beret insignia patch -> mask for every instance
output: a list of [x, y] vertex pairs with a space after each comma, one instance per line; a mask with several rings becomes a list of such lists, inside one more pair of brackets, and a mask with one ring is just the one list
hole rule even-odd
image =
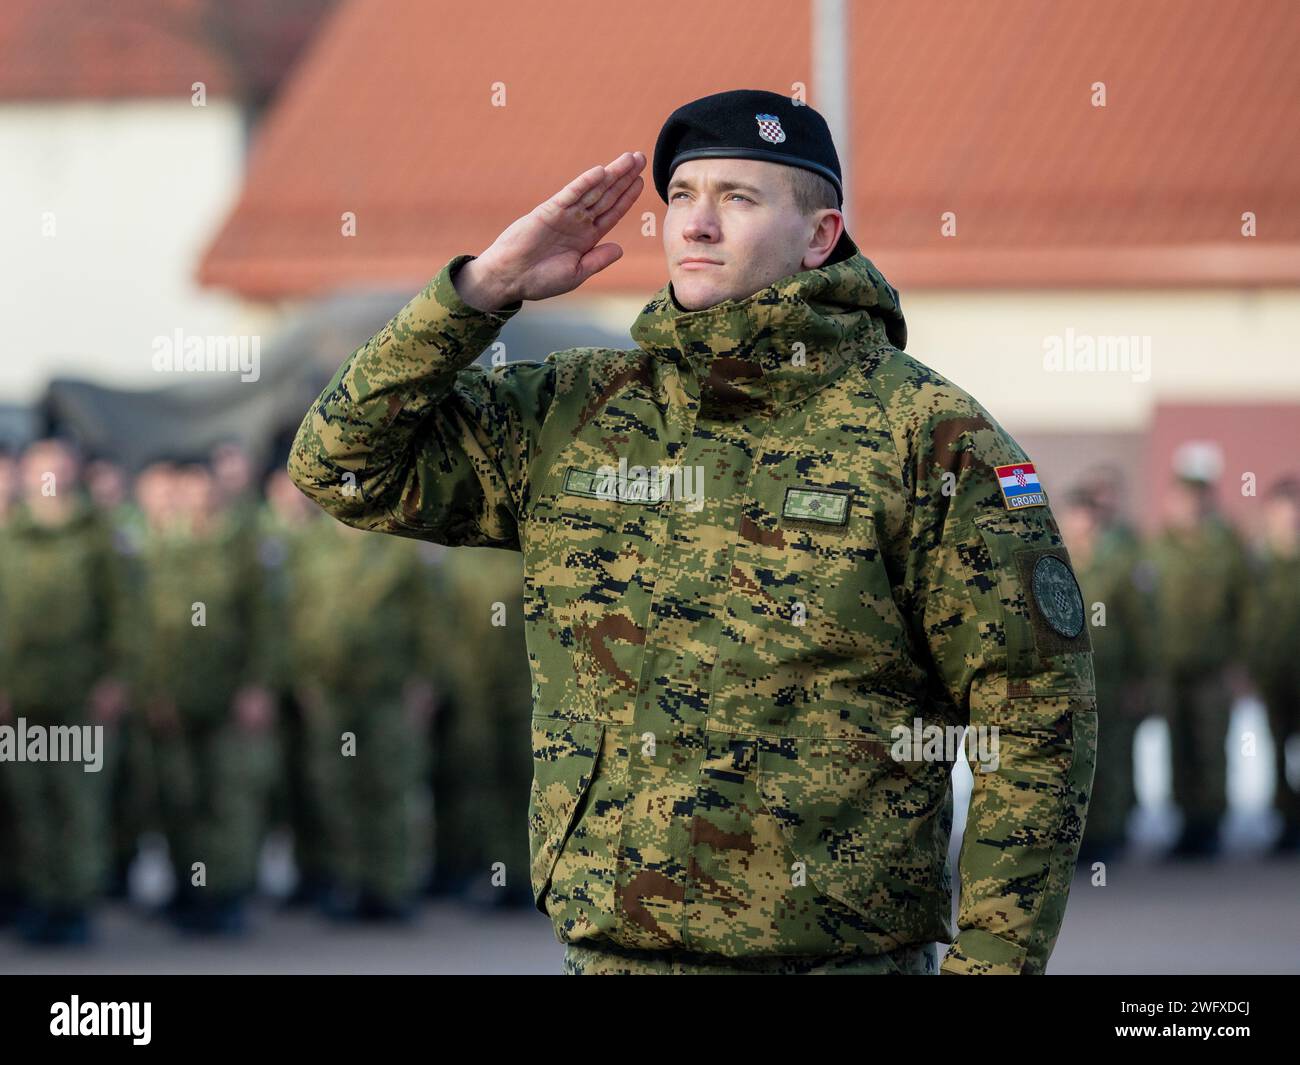
[[760, 113], [755, 116], [758, 126], [759, 135], [766, 141], [775, 144], [783, 143], [786, 139], [786, 135], [781, 126], [779, 116], [772, 114], [764, 114]]

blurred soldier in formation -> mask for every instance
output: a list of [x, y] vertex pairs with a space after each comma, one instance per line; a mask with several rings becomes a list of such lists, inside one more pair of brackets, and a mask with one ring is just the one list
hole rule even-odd
[[1095, 512], [1099, 535], [1098, 549], [1104, 552], [1118, 549], [1127, 550], [1136, 556], [1140, 551], [1140, 538], [1138, 532], [1125, 516], [1124, 498], [1125, 494], [1124, 476], [1119, 467], [1113, 464], [1105, 463], [1088, 470], [1083, 477], [1081, 488], [1088, 498], [1091, 508]]
[[154, 469], [144, 495], [154, 493], [157, 521], [144, 550], [145, 575], [136, 645], [140, 697], [151, 725], [161, 816], [179, 889], [171, 908], [178, 925], [186, 930], [234, 932], [243, 930], [245, 901], [255, 887], [267, 792], [274, 772], [274, 705], [266, 682], [272, 672], [263, 655], [268, 644], [259, 628], [267, 616], [260, 605], [261, 579], [253, 541], [232, 514], [220, 512], [214, 479], [202, 465], [192, 464], [167, 473]]
[[[142, 833], [152, 827], [152, 804], [156, 792], [153, 781], [148, 732], [132, 694], [128, 689], [126, 706], [118, 724], [116, 742], [111, 750], [112, 764], [107, 766], [109, 797], [109, 874], [106, 893], [112, 898], [125, 899], [129, 896], [129, 873]], [[146, 521], [140, 506], [128, 495], [126, 474], [119, 465], [101, 457], [86, 463], [85, 483], [92, 502], [109, 531], [119, 562], [118, 570], [123, 580], [123, 593], [129, 599], [139, 594], [142, 580], [140, 558], [146, 532]]]
[[[19, 898], [17, 870], [17, 851], [16, 828], [10, 805], [8, 789], [0, 778], [0, 928], [9, 925], [17, 914]], [[17, 484], [17, 460], [8, 445], [0, 445], [0, 553], [4, 553], [4, 538]], [[4, 594], [0, 588], [0, 598]]]
[[1219, 850], [1219, 823], [1226, 810], [1226, 737], [1233, 698], [1233, 672], [1240, 669], [1241, 641], [1249, 576], [1243, 544], [1234, 530], [1216, 508], [1214, 487], [1222, 468], [1222, 457], [1214, 444], [1195, 442], [1181, 446], [1174, 458], [1175, 482], [1170, 497], [1166, 527], [1152, 546], [1159, 625], [1159, 661], [1167, 703], [1172, 759], [1173, 794], [1185, 821], [1173, 852], [1175, 856], [1207, 856]]
[[1086, 865], [1118, 856], [1125, 846], [1127, 819], [1136, 802], [1133, 767], [1134, 736], [1144, 708], [1144, 681], [1150, 666], [1150, 640], [1153, 628], [1147, 604], [1139, 588], [1139, 543], [1113, 509], [1093, 495], [1089, 488], [1080, 488], [1067, 498], [1060, 523], [1081, 590], [1091, 629], [1099, 721], [1098, 750], [1092, 797], [1078, 861]]
[[361, 532], [333, 521], [313, 520], [293, 539], [288, 584], [287, 663], [304, 720], [305, 759], [311, 790], [325, 830], [323, 852], [332, 889], [325, 908], [332, 917], [399, 921], [412, 915], [417, 886], [428, 873], [429, 801], [423, 781], [436, 671], [429, 669], [433, 628], [442, 612], [432, 597], [418, 543]]
[[[39, 726], [46, 741], [39, 757], [29, 741], [24, 746], [25, 760], [0, 761], [0, 779], [7, 790], [17, 827], [19, 888], [25, 905], [18, 927], [28, 941], [47, 943], [78, 943], [89, 938], [89, 911], [102, 890], [106, 863], [106, 751], [112, 743], [110, 732], [123, 707], [125, 694], [121, 675], [122, 589], [110, 536], [79, 487], [79, 456], [67, 442], [49, 438], [29, 445], [21, 460], [22, 503], [11, 514], [0, 559], [0, 722], [20, 729]], [[54, 760], [54, 726], [72, 726], [81, 742]]]
[[327, 833], [324, 816], [312, 785], [307, 761], [308, 741], [303, 708], [296, 702], [294, 678], [287, 659], [286, 632], [290, 602], [290, 565], [300, 541], [320, 518], [318, 509], [293, 485], [281, 460], [274, 465], [264, 480], [265, 505], [259, 520], [259, 554], [265, 581], [264, 603], [271, 620], [265, 629], [273, 643], [267, 654], [275, 669], [275, 693], [278, 709], [281, 760], [272, 796], [272, 822], [287, 826], [293, 838], [297, 883], [286, 903], [290, 905], [325, 904], [330, 889]]
[[442, 566], [448, 588], [450, 612], [441, 632], [447, 646], [452, 705], [437, 720], [435, 782], [438, 889], [462, 893], [468, 901], [490, 905], [531, 906], [527, 817], [532, 775], [531, 744], [531, 681], [523, 625], [523, 565], [519, 554], [488, 547], [454, 553]]
[[246, 535], [255, 537], [260, 517], [261, 501], [257, 498], [254, 483], [254, 468], [250, 457], [241, 442], [232, 437], [218, 443], [212, 448], [209, 462], [215, 485], [217, 504], [232, 524]]
[[1282, 819], [1282, 831], [1274, 846], [1278, 853], [1292, 853], [1300, 849], [1300, 774], [1287, 775], [1286, 745], [1300, 737], [1300, 480], [1288, 477], [1274, 485], [1265, 498], [1265, 518], [1248, 616], [1248, 661], [1255, 684], [1266, 707], [1275, 748], [1276, 785], [1274, 804]]

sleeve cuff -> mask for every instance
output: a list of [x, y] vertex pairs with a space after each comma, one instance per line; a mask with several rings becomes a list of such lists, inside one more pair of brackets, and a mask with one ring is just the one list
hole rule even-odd
[[1024, 971], [1026, 956], [1025, 948], [978, 929], [970, 929], [962, 932], [948, 950], [940, 966], [940, 975], [1021, 975]]
[[481, 310], [470, 305], [461, 298], [453, 283], [454, 278], [459, 269], [478, 256], [471, 254], [462, 254], [454, 257], [448, 262], [434, 279], [434, 287], [441, 303], [459, 316], [466, 315], [478, 315], [498, 320], [502, 325], [522, 308], [524, 301], [518, 300], [491, 312]]

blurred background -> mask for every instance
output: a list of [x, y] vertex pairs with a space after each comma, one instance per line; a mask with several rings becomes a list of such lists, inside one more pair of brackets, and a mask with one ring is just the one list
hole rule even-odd
[[[795, 0], [452, 4], [414, 0], [10, 0], [0, 8], [0, 193], [6, 217], [0, 293], [0, 725], [77, 700], [106, 733], [103, 771], [0, 761], [0, 971], [559, 971], [562, 950], [528, 889], [529, 689], [518, 555], [350, 533], [309, 506], [283, 474], [289, 440], [332, 372], [455, 254], [481, 252], [504, 227], [588, 168], [634, 148], [651, 155], [660, 124], [681, 103], [728, 88], [762, 88], [804, 98], [830, 121], [844, 168], [848, 232], [902, 294], [911, 353], [977, 396], [1034, 459], [1073, 556], [1093, 622], [1102, 736], [1092, 814], [1052, 972], [1300, 972], [1300, 359], [1300, 9], [1285, 0], [874, 2]], [[527, 308], [500, 335], [507, 359], [534, 359], [572, 345], [633, 346], [627, 327], [667, 275], [657, 226], [664, 208], [650, 187], [613, 234], [625, 257], [573, 294]], [[195, 654], [170, 588], [246, 619]], [[385, 749], [384, 773], [338, 777], [340, 733]], [[339, 572], [377, 573], [364, 600]], [[50, 476], [85, 490], [49, 495]], [[221, 855], [201, 870], [176, 856]], [[970, 775], [957, 766], [959, 806]]]

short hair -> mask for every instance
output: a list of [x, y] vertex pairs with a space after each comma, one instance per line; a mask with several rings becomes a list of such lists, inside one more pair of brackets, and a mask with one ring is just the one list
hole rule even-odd
[[823, 176], [805, 168], [788, 166], [790, 191], [796, 208], [804, 217], [824, 208], [839, 209], [838, 195], [832, 183]]
[[1300, 479], [1292, 475], [1287, 475], [1274, 483], [1266, 494], [1266, 498], [1287, 500], [1300, 505]]
[[1073, 486], [1065, 495], [1064, 502], [1067, 507], [1088, 509], [1094, 511], [1098, 509], [1097, 499], [1092, 488], [1085, 483]]

